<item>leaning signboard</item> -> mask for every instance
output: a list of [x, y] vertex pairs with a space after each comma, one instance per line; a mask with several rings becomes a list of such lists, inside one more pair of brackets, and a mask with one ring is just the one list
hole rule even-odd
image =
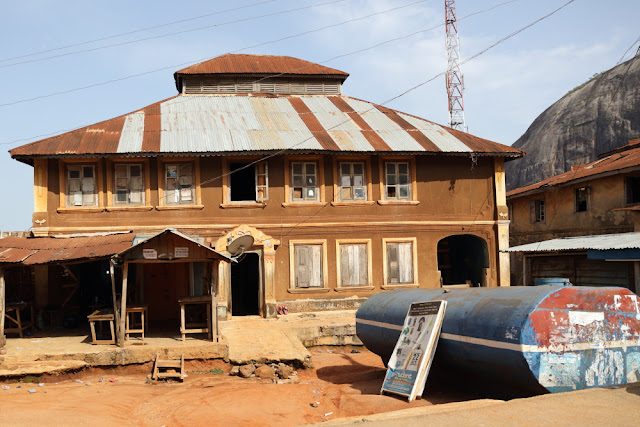
[[400, 336], [389, 361], [387, 373], [380, 394], [387, 392], [407, 396], [409, 401], [413, 400], [423, 392], [431, 363], [434, 355], [444, 316], [447, 301], [431, 301], [427, 302], [415, 302], [410, 305]]

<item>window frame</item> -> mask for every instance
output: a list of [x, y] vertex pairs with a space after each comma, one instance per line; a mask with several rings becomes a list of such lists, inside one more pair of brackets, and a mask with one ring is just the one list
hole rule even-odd
[[[417, 193], [416, 170], [416, 161], [414, 156], [386, 156], [379, 159], [379, 183], [380, 199], [378, 200], [378, 204], [383, 205], [415, 205], [419, 204]], [[386, 199], [386, 180], [386, 167], [387, 163], [408, 163], [409, 179], [409, 188], [411, 193], [409, 199]]]
[[[282, 204], [283, 207], [321, 207], [326, 205], [325, 196], [325, 184], [324, 161], [324, 157], [321, 155], [314, 155], [312, 156], [290, 156], [285, 159], [284, 178], [284, 184], [285, 200]], [[293, 163], [297, 162], [315, 162], [316, 167], [318, 190], [317, 189], [319, 195], [318, 200], [302, 201], [292, 199], [292, 171]]]
[[[147, 211], [152, 209], [151, 200], [150, 177], [149, 159], [136, 159], [129, 158], [125, 159], [107, 159], [107, 202], [106, 211]], [[122, 164], [133, 165], [140, 165], [142, 169], [142, 175], [144, 190], [144, 203], [138, 204], [114, 204], [115, 174], [115, 167]]]
[[[196, 157], [170, 157], [168, 158], [159, 158], [157, 164], [157, 173], [158, 183], [157, 187], [158, 195], [158, 202], [156, 206], [156, 210], [176, 210], [199, 209], [203, 209], [201, 194], [200, 175], [200, 159]], [[166, 166], [172, 164], [185, 164], [192, 163], [194, 192], [195, 199], [192, 204], [168, 204], [165, 202]]]
[[[372, 239], [336, 239], [336, 275], [337, 279], [335, 291], [341, 292], [370, 290], [374, 289], [372, 277]], [[341, 250], [340, 252], [341, 245], [348, 245], [351, 244], [366, 244], [367, 276], [367, 283], [364, 285], [342, 285], [342, 273]]]
[[640, 176], [627, 176], [624, 180], [624, 201], [626, 206], [635, 205], [640, 204], [640, 191], [638, 191], [638, 201], [630, 201], [630, 196], [633, 191], [630, 181], [634, 180], [638, 181], [638, 186], [640, 186]]
[[[409, 287], [419, 287], [418, 274], [418, 261], [417, 257], [418, 253], [417, 248], [417, 238], [413, 237], [406, 238], [383, 238], [383, 282], [382, 289], [391, 289]], [[412, 253], [413, 283], [389, 283], [388, 272], [388, 243], [412, 243]]]
[[[369, 156], [335, 156], [333, 160], [333, 200], [331, 203], [332, 206], [368, 206], [375, 203], [372, 193], [372, 187], [371, 160]], [[341, 168], [343, 163], [351, 163], [349, 164], [359, 163], [363, 163], [364, 181], [365, 181], [363, 186], [366, 190], [366, 197], [362, 200], [341, 200]]]
[[[289, 241], [289, 256], [290, 278], [290, 282], [288, 292], [293, 293], [304, 293], [325, 292], [329, 292], [328, 281], [328, 267], [327, 244], [327, 239], [296, 239]], [[320, 287], [296, 288], [296, 270], [295, 247], [299, 245], [322, 245], [321, 255], [322, 253], [322, 286]]]
[[[590, 201], [590, 187], [588, 186], [582, 186], [574, 189], [574, 213], [578, 213], [587, 212], [589, 211]], [[584, 195], [585, 199], [585, 209], [583, 210], [578, 210], [578, 191], [579, 191], [584, 189], [585, 193]]]
[[[59, 172], [59, 206], [56, 211], [60, 213], [81, 211], [84, 212], [100, 212], [104, 211], [103, 179], [102, 180], [103, 171], [102, 162], [98, 159], [91, 159], [83, 158], [81, 159], [60, 159], [58, 164]], [[92, 205], [82, 205], [78, 206], [74, 205], [69, 206], [67, 203], [68, 165], [79, 166], [92, 166], [94, 169], [94, 189], [96, 196], [96, 204]]]
[[[255, 163], [255, 169], [254, 167], [256, 200], [231, 201], [230, 163], [243, 162], [250, 163], [262, 159], [258, 156], [235, 156], [233, 157], [227, 157], [222, 160], [222, 202], [220, 205], [221, 208], [264, 208], [269, 197], [269, 175], [268, 164], [266, 160]], [[265, 197], [259, 197], [259, 186], [264, 186]], [[258, 180], [260, 175], [265, 176], [265, 184], [259, 184]]]
[[530, 207], [529, 205], [530, 213], [530, 223], [534, 224], [537, 223], [542, 223], [542, 224], [546, 223], [546, 202], [544, 198], [542, 199], [535, 199], [530, 201]]

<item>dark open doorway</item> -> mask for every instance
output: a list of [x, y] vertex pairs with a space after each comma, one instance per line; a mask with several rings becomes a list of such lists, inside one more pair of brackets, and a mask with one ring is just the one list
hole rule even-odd
[[231, 264], [231, 290], [232, 316], [259, 315], [259, 298], [260, 276], [260, 256], [256, 253], [246, 253], [240, 262]]
[[256, 199], [255, 165], [252, 165], [248, 162], [241, 163], [239, 162], [234, 162], [230, 164], [231, 177], [230, 175], [230, 201], [255, 201]]
[[467, 284], [471, 286], [486, 286], [485, 271], [489, 266], [488, 249], [486, 241], [479, 237], [471, 235], [454, 235], [443, 239], [438, 242], [437, 250], [438, 256], [438, 269], [440, 270], [442, 279], [442, 285]]

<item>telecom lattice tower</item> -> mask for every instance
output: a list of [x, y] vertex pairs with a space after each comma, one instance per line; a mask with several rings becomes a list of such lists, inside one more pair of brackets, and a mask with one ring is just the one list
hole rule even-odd
[[457, 28], [456, 12], [455, 7], [455, 0], [445, 0], [446, 47], [447, 59], [446, 85], [448, 98], [449, 126], [457, 130], [466, 131], [463, 97], [464, 81], [460, 68], [460, 46]]

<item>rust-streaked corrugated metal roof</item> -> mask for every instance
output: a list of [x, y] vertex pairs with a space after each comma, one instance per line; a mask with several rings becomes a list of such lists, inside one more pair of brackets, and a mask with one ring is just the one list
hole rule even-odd
[[20, 263], [27, 265], [42, 264], [104, 258], [109, 257], [130, 247], [135, 236], [132, 232], [120, 234], [104, 235], [84, 237], [57, 238], [49, 237], [30, 238], [18, 237], [8, 237], [0, 240], [0, 263]]
[[516, 246], [502, 250], [501, 252], [540, 252], [555, 251], [578, 250], [611, 250], [634, 249], [640, 249], [640, 233], [636, 232], [600, 235], [583, 236], [559, 238]]
[[337, 76], [344, 80], [350, 75], [345, 72], [293, 57], [285, 56], [240, 54], [226, 54], [185, 68], [180, 70], [175, 73], [176, 75], [185, 74], [248, 74], [252, 75], [261, 74], [307, 75], [322, 76]]
[[316, 95], [301, 96], [285, 95], [246, 95], [179, 95], [122, 116], [63, 134], [24, 145], [10, 150], [12, 157], [28, 162], [35, 156], [54, 157], [100, 155], [149, 156], [184, 154], [207, 155], [282, 151], [327, 152], [390, 152], [424, 154], [484, 155], [506, 157], [521, 157], [522, 151], [439, 125], [420, 118], [371, 103], [346, 96]]
[[595, 161], [585, 165], [574, 166], [572, 170], [546, 179], [533, 184], [515, 189], [507, 192], [507, 197], [513, 198], [527, 194], [540, 192], [549, 187], [562, 185], [580, 180], [595, 178], [599, 175], [606, 174], [627, 169], [640, 167], [640, 139], [630, 141], [627, 146], [617, 149]]

